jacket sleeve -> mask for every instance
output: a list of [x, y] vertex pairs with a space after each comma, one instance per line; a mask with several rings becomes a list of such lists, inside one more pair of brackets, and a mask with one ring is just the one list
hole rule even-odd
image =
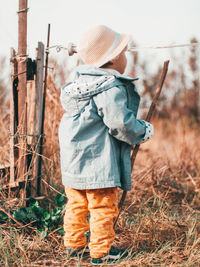
[[128, 102], [126, 89], [122, 86], [118, 87], [114, 87], [104, 91], [100, 93], [93, 97], [93, 99], [97, 107], [98, 113], [102, 118], [104, 123], [109, 129], [109, 133], [114, 137], [121, 141], [128, 143], [129, 145], [133, 145], [142, 142], [146, 133], [146, 128], [145, 121], [136, 119], [132, 110], [128, 106]]

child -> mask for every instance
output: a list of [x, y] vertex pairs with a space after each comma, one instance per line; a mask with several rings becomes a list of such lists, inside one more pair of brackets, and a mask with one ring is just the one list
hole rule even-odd
[[[119, 34], [104, 25], [98, 25], [87, 30], [80, 40], [78, 47], [78, 53], [84, 64], [77, 67], [74, 72], [73, 80], [62, 87], [61, 94], [61, 101], [66, 112], [63, 116], [59, 129], [59, 134], [62, 178], [68, 200], [64, 220], [64, 228], [65, 232], [64, 243], [70, 255], [86, 252], [86, 238], [84, 233], [90, 229], [90, 240], [89, 247], [92, 264], [102, 264], [105, 260], [112, 261], [129, 255], [126, 251], [112, 246], [115, 236], [113, 225], [118, 214], [117, 187], [127, 190], [131, 190], [131, 172], [130, 153], [133, 145], [148, 140], [153, 134], [153, 126], [145, 121], [136, 119], [140, 98], [133, 83], [134, 79], [122, 75], [126, 66], [126, 58], [125, 53], [127, 45], [131, 38], [129, 35]], [[86, 217], [90, 214], [89, 223]]]

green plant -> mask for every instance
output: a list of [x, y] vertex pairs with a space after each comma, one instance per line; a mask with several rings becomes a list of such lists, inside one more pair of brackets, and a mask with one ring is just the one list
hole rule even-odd
[[[62, 195], [58, 194], [55, 198], [55, 206], [52, 210], [41, 207], [39, 203], [36, 199], [32, 198], [31, 197], [27, 203], [27, 207], [20, 207], [16, 210], [14, 211], [10, 211], [10, 212], [14, 218], [15, 219], [19, 222], [25, 225], [31, 225], [37, 228], [37, 229], [40, 233], [41, 238], [45, 238], [48, 234], [50, 232], [54, 230], [58, 231], [61, 235], [65, 234], [62, 227], [63, 215], [65, 204], [65, 197]], [[8, 216], [2, 212], [0, 214], [0, 223], [8, 219]], [[12, 223], [16, 223], [12, 220], [11, 218]]]

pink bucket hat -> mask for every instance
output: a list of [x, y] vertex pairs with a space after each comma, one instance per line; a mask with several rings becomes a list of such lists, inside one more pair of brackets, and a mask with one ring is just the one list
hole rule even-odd
[[80, 57], [85, 64], [93, 65], [99, 67], [112, 60], [121, 53], [131, 39], [131, 35], [124, 34], [120, 34], [107, 27], [104, 25], [97, 25], [90, 28], [84, 32], [78, 44], [77, 51]]

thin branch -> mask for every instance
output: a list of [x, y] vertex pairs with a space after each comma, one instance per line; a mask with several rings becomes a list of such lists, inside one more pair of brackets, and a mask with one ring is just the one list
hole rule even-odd
[[11, 219], [18, 225], [21, 227], [23, 227], [21, 223], [19, 222], [10, 214], [1, 207], [0, 206], [0, 211], [1, 211], [5, 214]]

